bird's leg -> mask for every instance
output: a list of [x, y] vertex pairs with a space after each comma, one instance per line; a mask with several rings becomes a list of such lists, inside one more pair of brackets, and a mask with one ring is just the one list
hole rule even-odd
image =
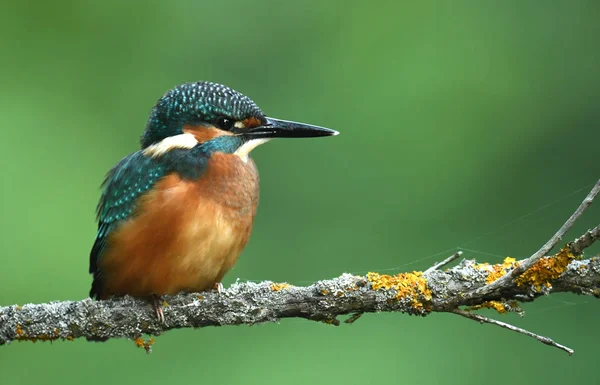
[[166, 325], [165, 319], [164, 315], [163, 310], [160, 305], [160, 297], [157, 295], [152, 294], [152, 298], [153, 308], [158, 319], [162, 324]]
[[216, 282], [213, 286], [213, 290], [216, 290], [219, 294], [223, 292], [224, 288], [222, 283], [220, 282]]

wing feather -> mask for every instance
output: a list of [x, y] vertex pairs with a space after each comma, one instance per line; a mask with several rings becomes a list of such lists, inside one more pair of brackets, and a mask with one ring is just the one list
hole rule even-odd
[[157, 159], [145, 156], [141, 150], [124, 158], [114, 167], [108, 173], [102, 185], [103, 191], [97, 207], [98, 232], [90, 254], [89, 272], [95, 276], [90, 293], [90, 297], [98, 297], [102, 289], [102, 275], [98, 268], [98, 262], [107, 246], [107, 240], [110, 234], [124, 221], [134, 215], [137, 203], [142, 196], [151, 189], [154, 184], [167, 173], [165, 165]]

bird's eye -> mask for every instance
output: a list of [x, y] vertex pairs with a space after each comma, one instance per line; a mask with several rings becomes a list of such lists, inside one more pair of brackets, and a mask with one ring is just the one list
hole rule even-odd
[[234, 125], [234, 120], [224, 117], [218, 117], [216, 121], [216, 126], [221, 129], [229, 131]]

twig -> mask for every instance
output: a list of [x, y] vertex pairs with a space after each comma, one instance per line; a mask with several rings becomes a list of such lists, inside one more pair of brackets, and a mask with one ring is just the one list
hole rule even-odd
[[570, 355], [574, 354], [574, 350], [561, 344], [557, 343], [548, 337], [542, 336], [518, 327], [507, 323], [489, 318], [472, 312], [466, 311], [460, 309], [456, 309], [452, 312], [454, 313], [473, 320], [477, 321], [481, 323], [487, 323], [502, 327], [528, 336], [534, 338], [539, 341], [547, 345], [549, 345], [565, 351]]
[[458, 251], [452, 255], [444, 260], [435, 264], [426, 270], [425, 269], [424, 273], [428, 273], [432, 271], [437, 270], [446, 265], [450, 263], [461, 256], [462, 256], [463, 252], [462, 251]]
[[[559, 274], [541, 281], [539, 290], [529, 285], [516, 285], [513, 279], [526, 270], [553, 248], [592, 202], [600, 190], [600, 179], [583, 202], [571, 217], [541, 249], [529, 258], [510, 265], [519, 266], [511, 269], [503, 265], [483, 265], [465, 259], [455, 267], [443, 271], [436, 270], [460, 256], [463, 252], [458, 252], [427, 270], [425, 274], [417, 272], [399, 274], [394, 276], [371, 273], [364, 276], [345, 274], [336, 278], [317, 282], [307, 287], [300, 287], [266, 281], [259, 283], [237, 283], [223, 292], [191, 293], [163, 297], [169, 306], [163, 306], [166, 323], [159, 322], [147, 301], [127, 297], [101, 301], [81, 300], [28, 305], [0, 307], [0, 345], [23, 340], [33, 341], [72, 340], [76, 338], [103, 341], [113, 338], [134, 338], [138, 346], [149, 347], [152, 343], [139, 339], [143, 334], [158, 335], [165, 331], [176, 328], [252, 324], [278, 321], [283, 318], [298, 317], [339, 326], [338, 315], [356, 314], [348, 319], [350, 323], [358, 319], [358, 314], [381, 312], [401, 312], [425, 316], [433, 312], [451, 312], [476, 320], [493, 324], [531, 336], [546, 344], [560, 348], [572, 354], [572, 350], [549, 339], [505, 323], [459, 309], [463, 305], [496, 308], [499, 289], [505, 302], [511, 301], [528, 302], [550, 293], [569, 292], [600, 297], [600, 258], [574, 259], [566, 266], [560, 266]], [[600, 237], [600, 225], [567, 245], [575, 253], [579, 254]], [[491, 273], [511, 271], [491, 284], [485, 284]]]
[[[489, 284], [474, 290], [468, 292], [463, 295], [463, 299], [470, 300], [484, 297], [493, 293], [499, 289], [509, 286], [512, 281], [518, 276], [535, 264], [539, 259], [543, 257], [562, 239], [565, 234], [573, 225], [591, 204], [600, 191], [600, 180], [598, 180], [595, 185], [577, 209], [556, 233], [535, 253], [530, 257], [524, 260], [509, 273]], [[449, 309], [455, 308], [458, 306], [456, 299], [446, 302]]]
[[344, 321], [344, 323], [348, 324], [352, 324], [353, 323], [361, 317], [364, 313], [354, 313], [356, 314], [352, 314], [349, 318]]
[[578, 255], [582, 254], [583, 250], [591, 245], [600, 238], [600, 224], [594, 228], [586, 232], [586, 233], [569, 244], [569, 246], [573, 254]]
[[[402, 312], [426, 316], [432, 312], [452, 312], [445, 307], [446, 298], [458, 298], [459, 305], [474, 305], [492, 301], [494, 297], [485, 297], [476, 303], [461, 300], [462, 293], [485, 285], [486, 270], [473, 260], [463, 260], [460, 264], [447, 270], [435, 270], [426, 275], [408, 273], [397, 276], [380, 276], [380, 282], [389, 283], [391, 279], [397, 279], [399, 289], [375, 289], [377, 282], [368, 277], [346, 274], [305, 287], [275, 284], [269, 281], [236, 283], [222, 292], [194, 293], [163, 297], [169, 305], [163, 307], [167, 326], [159, 322], [149, 302], [128, 297], [99, 301], [83, 300], [0, 307], [0, 345], [19, 340], [47, 340], [84, 338], [101, 342], [112, 338], [138, 338], [144, 334], [159, 335], [168, 330], [179, 328], [233, 325], [277, 322], [281, 319], [298, 317], [334, 325], [340, 324], [336, 317], [349, 314], [383, 312]], [[552, 287], [544, 292], [532, 292], [530, 287], [513, 285], [503, 291], [507, 300], [533, 301], [542, 295], [559, 292], [568, 292], [598, 297], [600, 285], [600, 257], [572, 261], [561, 276], [552, 281]], [[428, 292], [420, 292], [419, 285]]]

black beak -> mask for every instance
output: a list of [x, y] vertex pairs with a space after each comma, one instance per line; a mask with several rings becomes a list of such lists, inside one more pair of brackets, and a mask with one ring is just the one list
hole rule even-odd
[[333, 136], [340, 134], [337, 131], [322, 127], [301, 123], [277, 119], [271, 118], [266, 118], [266, 124], [246, 130], [245, 134], [252, 138], [297, 138], [310, 137]]

